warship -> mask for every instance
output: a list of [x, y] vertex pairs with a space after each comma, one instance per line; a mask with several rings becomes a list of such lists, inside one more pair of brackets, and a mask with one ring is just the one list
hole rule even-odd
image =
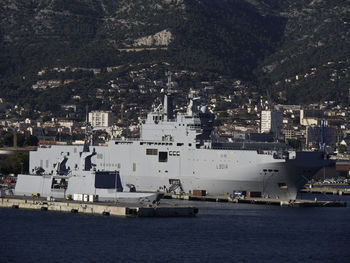
[[162, 193], [150, 193], [136, 192], [135, 186], [129, 184], [123, 185], [118, 171], [96, 171], [95, 166], [90, 160], [96, 154], [95, 150], [89, 151], [89, 140], [85, 140], [84, 146], [79, 158], [80, 162], [77, 168], [73, 170], [67, 168], [66, 164], [69, 159], [69, 154], [62, 153], [60, 157], [53, 166], [51, 171], [45, 173], [45, 170], [40, 167], [32, 174], [19, 174], [16, 183], [14, 193], [17, 196], [23, 196], [46, 197], [50, 200], [57, 198], [66, 199], [72, 199], [76, 201], [87, 201], [91, 202], [102, 201], [106, 202], [111, 201], [118, 202], [150, 205], [157, 204], [162, 196]]
[[[100, 172], [112, 170], [118, 171], [122, 182], [126, 184], [133, 185], [140, 191], [177, 191], [183, 193], [191, 193], [195, 190], [205, 190], [207, 194], [214, 195], [231, 194], [236, 191], [260, 192], [263, 197], [276, 198], [287, 200], [296, 199], [298, 190], [322, 168], [333, 164], [323, 152], [299, 152], [291, 150], [284, 144], [271, 142], [267, 143], [242, 142], [230, 143], [221, 141], [213, 136], [214, 115], [208, 111], [207, 105], [201, 103], [194, 97], [190, 98], [186, 112], [174, 114], [172, 102], [174, 94], [172, 82], [169, 76], [163, 102], [154, 107], [145, 120], [140, 123], [140, 137], [131, 139], [123, 138], [110, 139], [107, 146], [90, 146], [90, 151], [96, 152], [91, 158], [95, 164], [95, 169]], [[47, 169], [63, 154], [70, 157], [65, 164], [72, 171], [78, 168], [82, 146], [72, 145], [53, 145], [39, 147], [36, 151], [30, 152], [30, 169], [34, 170], [38, 168]]]

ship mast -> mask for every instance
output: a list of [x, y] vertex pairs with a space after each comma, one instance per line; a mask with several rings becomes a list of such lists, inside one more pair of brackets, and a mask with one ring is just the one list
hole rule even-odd
[[[88, 121], [88, 105], [86, 105], [86, 112], [85, 129], [85, 138], [84, 143], [83, 152], [89, 152], [90, 140], [91, 139], [91, 144], [92, 146], [92, 134], [90, 134], [90, 131], [89, 131], [91, 127], [90, 126], [89, 122]], [[91, 135], [91, 138], [88, 138], [90, 137], [90, 136]]]
[[166, 72], [166, 76], [168, 77], [168, 81], [166, 85], [167, 87], [167, 88], [164, 95], [164, 101], [163, 105], [164, 119], [166, 121], [174, 118], [173, 115], [172, 99], [172, 95], [174, 92], [173, 88], [173, 84], [171, 80], [172, 73], [170, 72]]

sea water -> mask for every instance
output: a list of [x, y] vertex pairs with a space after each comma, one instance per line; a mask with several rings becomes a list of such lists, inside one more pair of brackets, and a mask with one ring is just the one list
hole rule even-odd
[[349, 200], [347, 208], [295, 208], [241, 204], [198, 202], [176, 202], [180, 205], [195, 206], [199, 207], [199, 214], [193, 218], [126, 218], [95, 216], [77, 214], [11, 209], [0, 209], [0, 229], [1, 235], [0, 262], [350, 262], [350, 197], [341, 197]]

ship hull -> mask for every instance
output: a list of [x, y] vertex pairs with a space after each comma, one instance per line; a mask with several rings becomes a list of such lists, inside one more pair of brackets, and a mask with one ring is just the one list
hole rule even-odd
[[[332, 162], [324, 160], [321, 153], [310, 152], [297, 154], [295, 158], [288, 160], [276, 158], [273, 154], [260, 154], [256, 151], [248, 150], [204, 149], [198, 149], [194, 147], [184, 147], [170, 143], [134, 141], [110, 141], [109, 146], [98, 146], [90, 147], [91, 152], [94, 148], [97, 154], [93, 157], [92, 161], [96, 166], [96, 170], [116, 170], [120, 172], [121, 179], [124, 184], [134, 184], [138, 191], [179, 191], [190, 193], [194, 190], [206, 190], [207, 194], [215, 195], [232, 194], [235, 190], [260, 192], [262, 196], [286, 200], [295, 199], [298, 191], [318, 170]], [[56, 160], [59, 155], [63, 153], [69, 155], [68, 167], [74, 170], [78, 162], [81, 146], [53, 146], [49, 148], [39, 148], [37, 152], [32, 152], [30, 156], [30, 168], [46, 165], [45, 169], [51, 165], [52, 160]], [[174, 185], [174, 180], [179, 186]]]
[[[31, 196], [38, 193], [40, 197], [44, 197], [66, 199], [69, 195], [72, 199], [76, 194], [92, 196], [96, 197], [96, 200], [100, 201], [139, 204], [155, 204], [160, 198], [158, 193], [145, 192], [119, 192], [118, 189], [113, 188], [107, 189], [95, 188], [95, 178], [94, 173], [84, 172], [77, 176], [62, 177], [67, 183], [67, 189], [53, 189], [54, 181], [60, 180], [59, 177], [51, 175], [33, 175], [19, 174], [17, 180], [14, 193], [17, 196]], [[77, 200], [82, 202], [83, 200]]]

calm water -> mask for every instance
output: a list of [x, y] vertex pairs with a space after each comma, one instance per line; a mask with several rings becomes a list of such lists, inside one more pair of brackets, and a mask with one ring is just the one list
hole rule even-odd
[[8, 209], [0, 209], [0, 231], [2, 237], [0, 249], [0, 262], [161, 262], [350, 262], [350, 201], [347, 208], [287, 208], [238, 204], [196, 203], [180, 203], [184, 205], [197, 205], [200, 209], [200, 214], [195, 218], [121, 218], [22, 210]]

